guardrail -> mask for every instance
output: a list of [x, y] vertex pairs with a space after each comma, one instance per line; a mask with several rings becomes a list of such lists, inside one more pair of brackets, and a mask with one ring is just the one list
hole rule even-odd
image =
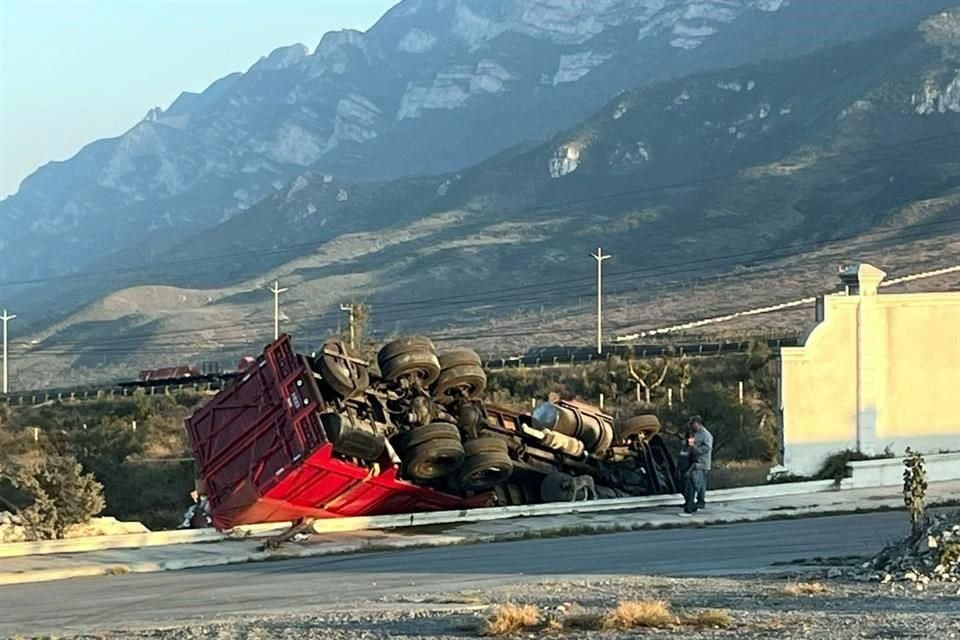
[[97, 387], [81, 387], [15, 392], [0, 396], [0, 404], [15, 406], [40, 405], [50, 402], [77, 401], [133, 396], [137, 389], [142, 389], [142, 393], [149, 395], [166, 395], [188, 391], [201, 392], [219, 390], [225, 382], [210, 382], [198, 382], [133, 386], [122, 385], [118, 384], [114, 385]]
[[[553, 348], [520, 356], [485, 359], [484, 367], [489, 370], [521, 368], [566, 367], [605, 361], [614, 356], [641, 359], [660, 357], [666, 355], [698, 357], [744, 353], [751, 349], [755, 341], [746, 341], [685, 344], [651, 344], [641, 345], [615, 344], [605, 346], [603, 354], [597, 354], [595, 348]], [[767, 340], [768, 346], [773, 350], [798, 345], [800, 338], [795, 336]]]
[[[641, 359], [660, 357], [668, 353], [678, 356], [689, 356], [693, 357], [723, 355], [747, 352], [755, 341], [744, 340], [706, 343], [674, 344], [648, 344], [644, 345], [614, 344], [604, 346], [604, 354], [598, 354], [591, 347], [553, 347], [532, 351], [522, 356], [485, 358], [484, 367], [492, 371], [515, 368], [567, 367], [606, 361], [613, 356]], [[29, 406], [55, 402], [111, 398], [132, 396], [138, 388], [148, 395], [165, 395], [187, 391], [201, 392], [220, 390], [232, 376], [225, 373], [193, 378], [181, 381], [141, 382], [135, 381], [96, 386], [91, 385], [15, 392], [0, 396], [0, 403], [15, 406]], [[800, 342], [796, 335], [767, 340], [769, 347], [774, 350], [784, 346], [795, 346]]]

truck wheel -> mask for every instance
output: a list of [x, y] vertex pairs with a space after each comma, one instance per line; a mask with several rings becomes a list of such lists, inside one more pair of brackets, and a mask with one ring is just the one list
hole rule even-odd
[[323, 379], [332, 390], [346, 399], [354, 398], [363, 394], [369, 386], [369, 372], [366, 367], [354, 361], [359, 358], [355, 351], [351, 349], [341, 340], [330, 340], [324, 343], [320, 356], [317, 360], [318, 369]]
[[433, 398], [441, 401], [450, 399], [456, 396], [458, 391], [462, 391], [469, 400], [483, 392], [486, 387], [487, 379], [484, 371], [478, 364], [460, 364], [442, 370], [433, 386], [432, 393]]
[[408, 449], [403, 456], [403, 470], [406, 477], [417, 480], [433, 480], [450, 474], [458, 469], [463, 462], [465, 456], [463, 446], [460, 441], [445, 437], [425, 441]]
[[661, 428], [661, 424], [656, 415], [637, 415], [622, 422], [617, 430], [617, 438], [618, 442], [623, 443], [634, 436], [642, 435], [645, 439], [651, 437], [659, 432]]
[[472, 349], [463, 348], [461, 349], [455, 349], [438, 355], [438, 359], [442, 370], [462, 365], [476, 365], [482, 367], [482, 361], [478, 354]]
[[428, 351], [435, 355], [436, 351], [433, 343], [430, 339], [423, 336], [410, 336], [391, 341], [382, 347], [378, 353], [378, 363], [382, 369], [385, 363], [389, 360], [399, 355], [412, 352], [421, 351]]
[[433, 352], [421, 348], [420, 350], [400, 354], [380, 363], [381, 373], [384, 379], [392, 382], [404, 377], [412, 376], [426, 387], [436, 381], [440, 373], [440, 366], [436, 356]]
[[461, 439], [461, 434], [457, 426], [453, 424], [445, 422], [434, 422], [423, 426], [416, 427], [400, 436], [398, 444], [401, 451], [414, 447], [428, 441], [443, 438], [455, 440], [459, 442]]
[[482, 491], [490, 489], [507, 481], [513, 471], [513, 463], [510, 457], [507, 442], [498, 437], [481, 437], [465, 442], [464, 447], [466, 458], [458, 474], [458, 483], [462, 489], [473, 491]]

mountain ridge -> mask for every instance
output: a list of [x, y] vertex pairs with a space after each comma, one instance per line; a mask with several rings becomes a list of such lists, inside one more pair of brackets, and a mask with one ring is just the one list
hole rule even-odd
[[[835, 40], [849, 39], [946, 5], [946, 1], [924, 0], [906, 6], [887, 0], [871, 3], [872, 22], [864, 25], [849, 6], [837, 7], [819, 29], [800, 27], [824, 13], [812, 0], [605, 0], [594, 2], [575, 0], [405, 0], [389, 11], [366, 33], [347, 30], [325, 34], [313, 52], [300, 45], [277, 48], [243, 73], [224, 76], [199, 94], [182, 94], [165, 110], [155, 111], [120, 137], [94, 142], [68, 161], [48, 165], [27, 178], [16, 194], [0, 202], [0, 282], [67, 273], [110, 261], [134, 266], [150, 260], [152, 242], [171, 244], [232, 217], [281, 189], [306, 168], [356, 180], [394, 178], [407, 173], [440, 173], [465, 168], [526, 138], [540, 139], [587, 116], [619, 89], [756, 55], [749, 43], [765, 42], [764, 55], [783, 56]], [[802, 33], [795, 43], [773, 34]], [[649, 62], [642, 67], [631, 63], [638, 58]]]

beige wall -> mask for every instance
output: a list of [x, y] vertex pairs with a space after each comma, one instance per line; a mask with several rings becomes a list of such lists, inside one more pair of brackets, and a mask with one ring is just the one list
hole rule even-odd
[[909, 445], [923, 451], [960, 450], [960, 292], [921, 294], [878, 294], [878, 286], [885, 274], [867, 264], [845, 270], [841, 277], [851, 288], [848, 293], [825, 296], [822, 302], [822, 319], [809, 333], [803, 346], [783, 349], [781, 364], [781, 407], [783, 422], [783, 464], [792, 472], [806, 474], [815, 473], [830, 453], [850, 448], [877, 454], [889, 445], [898, 455]]

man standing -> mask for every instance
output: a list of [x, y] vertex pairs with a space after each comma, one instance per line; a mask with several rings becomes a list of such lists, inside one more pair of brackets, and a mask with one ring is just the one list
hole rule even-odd
[[696, 474], [697, 485], [696, 492], [696, 503], [697, 509], [704, 509], [708, 475], [711, 468], [713, 443], [713, 435], [706, 429], [701, 416], [696, 415], [690, 418], [689, 424], [694, 435], [697, 458], [695, 463], [696, 467], [701, 473]]
[[696, 500], [696, 490], [701, 485], [697, 478], [703, 472], [696, 468], [697, 454], [694, 434], [689, 430], [684, 436], [683, 444], [679, 453], [677, 464], [678, 480], [682, 490], [685, 502], [683, 510], [679, 515], [683, 517], [690, 517], [697, 511]]

